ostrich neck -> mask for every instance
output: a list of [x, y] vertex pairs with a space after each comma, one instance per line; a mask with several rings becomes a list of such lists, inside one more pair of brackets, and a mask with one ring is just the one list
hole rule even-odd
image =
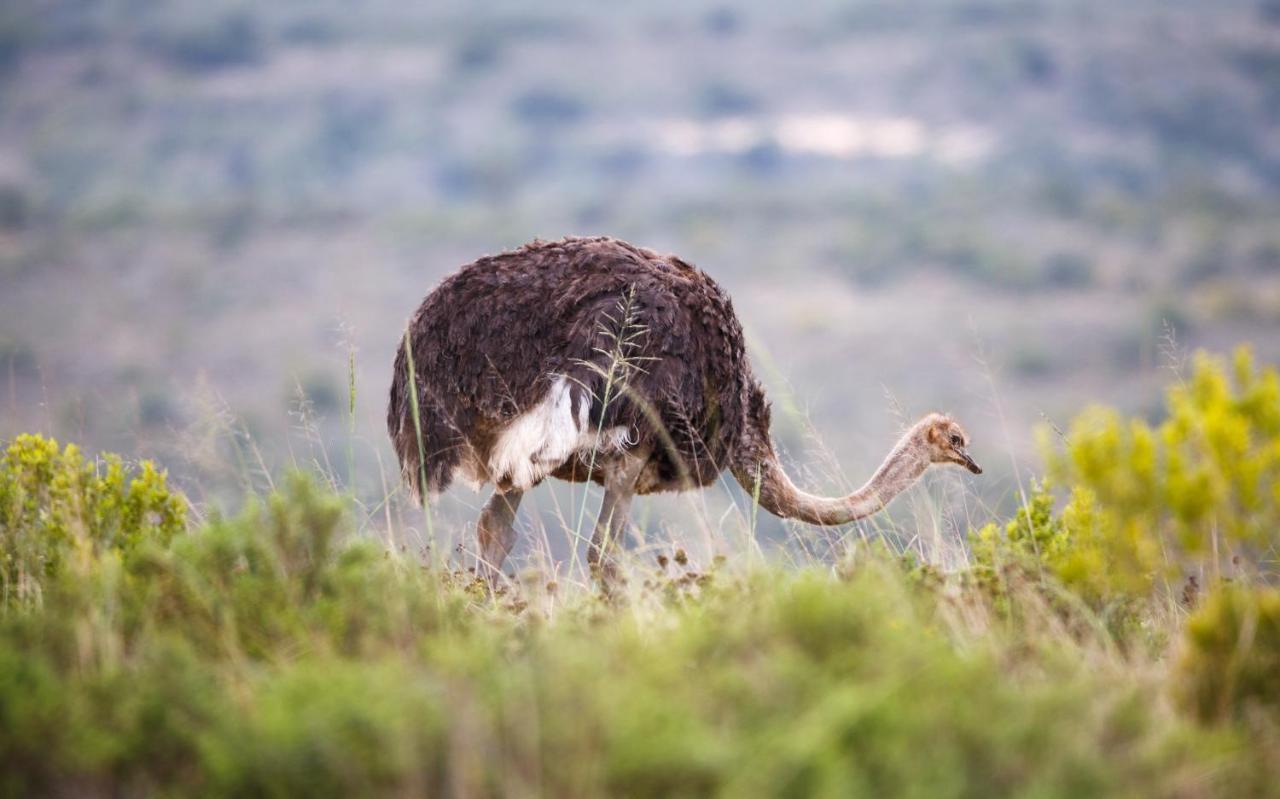
[[866, 484], [849, 495], [841, 497], [823, 497], [810, 494], [797, 488], [782, 468], [771, 445], [762, 457], [749, 464], [735, 469], [734, 474], [744, 489], [756, 496], [761, 506], [778, 516], [817, 525], [839, 525], [867, 517], [883, 509], [890, 501], [917, 481], [929, 465], [929, 459], [919, 443], [914, 428], [902, 437]]

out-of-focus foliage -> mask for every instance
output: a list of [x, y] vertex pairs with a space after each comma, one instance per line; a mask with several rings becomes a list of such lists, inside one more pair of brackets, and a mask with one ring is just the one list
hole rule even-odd
[[[298, 477], [279, 494], [183, 536], [139, 532], [127, 556], [105, 545], [76, 549], [75, 579], [49, 581], [41, 604], [10, 604], [0, 621], [0, 796], [68, 793], [333, 796], [383, 794], [478, 796], [907, 795], [919, 796], [1243, 795], [1270, 780], [1269, 750], [1233, 726], [1203, 727], [1159, 701], [1162, 671], [1108, 654], [1101, 640], [1079, 640], [1056, 633], [1058, 612], [1029, 598], [1015, 626], [988, 623], [982, 591], [952, 590], [946, 579], [914, 581], [879, 555], [856, 558], [838, 580], [825, 570], [719, 566], [697, 578], [650, 576], [622, 608], [589, 595], [526, 586], [518, 596], [489, 600], [464, 579], [436, 572], [366, 541], [345, 541], [342, 502]], [[9, 528], [10, 540], [46, 538], [54, 528], [39, 522], [58, 494], [46, 492], [34, 511]], [[24, 438], [25, 452], [44, 443]]]
[[1061, 515], [1055, 515], [1053, 495], [1041, 486], [1002, 531], [992, 523], [973, 536], [975, 554], [982, 567], [995, 567], [1003, 556], [1031, 558], [1060, 581], [1094, 603], [1126, 597], [1146, 597], [1159, 587], [1174, 589], [1185, 576], [1197, 577], [1197, 583], [1223, 574], [1273, 579], [1280, 534], [1280, 376], [1273, 367], [1259, 369], [1247, 349], [1238, 349], [1230, 366], [1206, 354], [1197, 355], [1190, 375], [1169, 388], [1164, 419], [1157, 424], [1127, 418], [1108, 408], [1092, 408], [1076, 418], [1060, 447], [1045, 435], [1051, 478], [1070, 494]]
[[0, 460], [0, 607], [38, 601], [44, 581], [60, 577], [69, 559], [99, 556], [129, 558], [147, 540], [164, 544], [184, 528], [185, 501], [167, 488], [165, 475], [147, 460], [135, 470], [127, 468], [118, 456], [106, 456], [98, 461], [86, 461], [74, 444], [61, 449], [56, 441], [39, 436], [20, 435], [8, 446]]
[[[1017, 516], [974, 533], [972, 566], [952, 574], [913, 559], [894, 561], [886, 544], [855, 547], [835, 571], [815, 566], [785, 569], [729, 559], [700, 570], [682, 550], [647, 570], [635, 565], [622, 603], [537, 579], [523, 580], [493, 598], [467, 574], [439, 571], [370, 540], [349, 540], [345, 501], [300, 475], [233, 518], [214, 518], [182, 535], [182, 504], [149, 466], [130, 477], [115, 458], [87, 465], [75, 450], [30, 435], [13, 442], [3, 463], [4, 554], [39, 591], [0, 606], [0, 794], [398, 795], [723, 796], [1268, 795], [1280, 779], [1280, 592], [1251, 584], [1271, 578], [1262, 568], [1220, 579], [1204, 569], [1206, 597], [1190, 617], [1155, 591], [1165, 562], [1191, 565], [1206, 555], [1195, 528], [1211, 517], [1219, 524], [1219, 557], [1263, 555], [1267, 533], [1228, 512], [1271, 514], [1274, 500], [1238, 485], [1275, 467], [1264, 453], [1275, 374], [1256, 370], [1242, 353], [1230, 383], [1221, 364], [1203, 357], [1190, 380], [1170, 393], [1170, 417], [1159, 426], [1077, 424], [1053, 467], [1070, 500], [1059, 514], [1051, 491], [1037, 483]], [[1160, 504], [1172, 473], [1228, 482], [1201, 495], [1214, 511], [1186, 518]], [[1243, 445], [1224, 449], [1219, 432], [1233, 426], [1247, 430]], [[1155, 541], [1161, 558], [1139, 557], [1138, 539]]]
[[[994, 369], [1018, 457], [1033, 455], [1032, 419], [1066, 418], [1091, 399], [1140, 413], [1160, 400], [1159, 341], [1167, 321], [1190, 347], [1247, 337], [1267, 359], [1280, 358], [1280, 172], [1277, 22], [1270, 3], [1071, 0], [917, 0], [908, 8], [881, 0], [787, 4], [757, 0], [615, 4], [362, 1], [358, 14], [344, 3], [171, 0], [141, 13], [130, 0], [8, 0], [0, 11], [0, 437], [35, 429], [73, 436], [86, 447], [150, 453], [202, 496], [232, 502], [314, 445], [352, 453], [342, 479], [369, 506], [381, 501], [387, 358], [422, 295], [457, 266], [543, 236], [610, 234], [695, 262], [730, 291], [778, 410], [793, 432], [809, 421], [850, 478], [874, 468], [883, 434], [884, 388], [921, 410], [944, 406], [964, 422], [980, 450], [1002, 440], [975, 348]], [[1017, 500], [999, 459], [973, 490], [1007, 517]], [[468, 502], [450, 494], [436, 508], [459, 527], [474, 516]], [[355, 350], [356, 409], [343, 402], [347, 362], [334, 349]], [[232, 450], [247, 430], [259, 455], [249, 478]], [[291, 414], [303, 393], [315, 410], [304, 430]], [[689, 522], [659, 504], [655, 526]], [[783, 442], [798, 459], [807, 455], [795, 431]], [[766, 520], [765, 539], [784, 535]]]
[[1084, 415], [1073, 424], [1065, 451], [1050, 464], [1060, 480], [1080, 488], [1071, 500], [1078, 515], [1077, 528], [1092, 527], [1097, 537], [1115, 544], [1109, 556], [1136, 578], [1185, 565], [1189, 559], [1209, 557], [1224, 561], [1234, 554], [1273, 554], [1280, 535], [1280, 377], [1274, 368], [1258, 369], [1247, 349], [1239, 349], [1230, 368], [1205, 353], [1197, 355], [1191, 377], [1169, 389], [1166, 418], [1156, 427], [1137, 420], [1125, 423], [1114, 413], [1098, 409]]
[[1250, 589], [1233, 586], [1214, 592], [1188, 622], [1183, 651], [1179, 662], [1180, 692], [1184, 704], [1202, 720], [1241, 718], [1253, 713], [1269, 714], [1272, 719], [1280, 718], [1280, 623], [1280, 592], [1275, 589]]

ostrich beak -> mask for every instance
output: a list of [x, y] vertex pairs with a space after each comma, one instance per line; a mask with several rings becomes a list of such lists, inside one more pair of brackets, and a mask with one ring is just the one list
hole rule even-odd
[[957, 451], [962, 460], [962, 465], [972, 473], [976, 475], [984, 473], [982, 469], [965, 450], [961, 449]]

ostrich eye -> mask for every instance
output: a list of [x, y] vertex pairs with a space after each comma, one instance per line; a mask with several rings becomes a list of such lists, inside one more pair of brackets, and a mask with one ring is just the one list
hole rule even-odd
[[959, 448], [963, 445], [963, 441], [960, 435], [953, 433], [950, 438], [950, 443], [953, 445], [951, 446]]

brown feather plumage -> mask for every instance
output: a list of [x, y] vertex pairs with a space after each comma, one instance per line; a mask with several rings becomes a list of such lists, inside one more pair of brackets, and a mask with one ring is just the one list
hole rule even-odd
[[[485, 473], [489, 452], [505, 424], [540, 403], [557, 375], [571, 379], [573, 408], [588, 402], [591, 429], [629, 428], [628, 447], [653, 454], [636, 490], [642, 494], [707, 485], [741, 457], [761, 456], [769, 450], [768, 405], [746, 357], [742, 331], [728, 296], [708, 275], [684, 261], [607, 237], [536, 241], [509, 252], [477, 259], [443, 280], [425, 299], [407, 326], [417, 383], [425, 465], [422, 470], [409, 393], [409, 369], [403, 340], [396, 357], [386, 422], [407, 482], [418, 492], [423, 471], [429, 492], [443, 492], [460, 466], [477, 479], [501, 483], [501, 476]], [[620, 325], [619, 304], [630, 298], [633, 324], [626, 387], [606, 406], [603, 401], [609, 349]], [[602, 479], [581, 458], [569, 458], [553, 475], [567, 480]]]

